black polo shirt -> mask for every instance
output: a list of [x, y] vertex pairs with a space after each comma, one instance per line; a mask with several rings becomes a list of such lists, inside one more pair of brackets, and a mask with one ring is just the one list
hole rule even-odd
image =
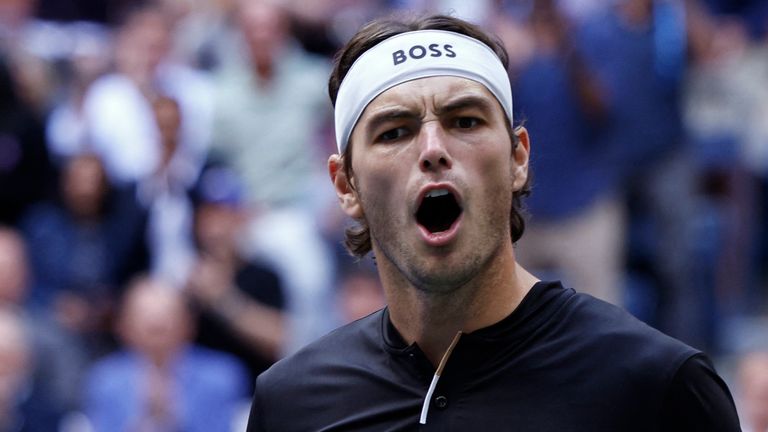
[[702, 353], [643, 324], [622, 309], [554, 283], [537, 283], [511, 315], [494, 325], [462, 336], [446, 365], [433, 396], [426, 425], [419, 425], [419, 414], [435, 369], [416, 344], [406, 346], [385, 309], [334, 331], [272, 367], [258, 378], [248, 431], [484, 431], [739, 431], [739, 422], [729, 390]]

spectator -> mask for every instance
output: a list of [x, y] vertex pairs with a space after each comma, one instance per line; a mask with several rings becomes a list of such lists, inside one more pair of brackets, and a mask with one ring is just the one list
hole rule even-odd
[[212, 348], [232, 353], [245, 362], [251, 373], [250, 383], [282, 355], [285, 343], [285, 301], [282, 286], [278, 277], [269, 267], [242, 256], [237, 242], [247, 220], [242, 201], [242, 191], [234, 174], [224, 167], [214, 167], [205, 171], [197, 189], [194, 231], [199, 257], [187, 283], [187, 292], [200, 311], [198, 342]]
[[551, 272], [567, 284], [609, 302], [621, 305], [623, 301], [624, 229], [622, 204], [619, 193], [620, 188], [615, 155], [612, 149], [599, 139], [599, 130], [605, 120], [604, 97], [595, 75], [569, 36], [572, 25], [559, 9], [554, 0], [537, 1], [528, 20], [529, 39], [536, 42], [533, 53], [519, 70], [513, 70], [513, 91], [518, 118], [526, 118], [526, 126], [538, 144], [531, 158], [534, 173], [542, 172], [559, 174], [534, 178], [534, 191], [526, 204], [532, 216], [525, 235], [518, 244], [518, 255], [522, 264], [539, 271]]
[[330, 66], [325, 59], [307, 54], [291, 37], [287, 13], [272, 0], [239, 1], [236, 16], [239, 32], [231, 35], [237, 57], [223, 63], [216, 76], [217, 90], [217, 111], [214, 140], [215, 153], [230, 162], [245, 182], [248, 202], [266, 208], [297, 204], [310, 197], [313, 176], [322, 171], [322, 166], [315, 161], [324, 139], [320, 129], [330, 121], [330, 107], [326, 100], [324, 84]]
[[22, 307], [27, 293], [29, 270], [27, 262], [26, 249], [23, 239], [19, 233], [10, 227], [0, 226], [0, 272], [3, 276], [0, 280], [0, 304], [20, 308]]
[[40, 389], [33, 377], [33, 368], [36, 358], [24, 322], [18, 314], [10, 308], [2, 306], [0, 310], [0, 430], [7, 431], [42, 432], [57, 431], [61, 420], [62, 412], [48, 398], [48, 394]]
[[61, 91], [62, 96], [54, 106], [46, 122], [46, 135], [48, 148], [55, 162], [62, 163], [66, 158], [91, 150], [91, 141], [89, 136], [84, 104], [86, 94], [92, 83], [109, 70], [110, 54], [112, 42], [108, 28], [91, 23], [70, 24], [68, 36], [72, 39], [73, 46], [62, 61], [66, 79]]
[[21, 214], [33, 203], [44, 198], [52, 187], [49, 180], [54, 176], [45, 144], [44, 129], [39, 117], [34, 110], [19, 94], [20, 88], [6, 58], [0, 52], [0, 223], [9, 224], [16, 224]]
[[233, 7], [233, 0], [227, 0], [214, 2], [197, 0], [154, 0], [169, 18], [173, 29], [170, 54], [175, 60], [203, 70], [209, 71], [218, 64], [220, 52], [216, 45], [217, 37], [229, 26], [228, 17]]
[[[615, 148], [625, 201], [628, 208], [628, 261], [630, 265], [630, 310], [670, 334], [698, 347], [710, 346], [711, 336], [705, 319], [703, 302], [711, 296], [702, 294], [691, 275], [699, 271], [693, 258], [692, 223], [696, 218], [695, 183], [697, 176], [683, 132], [679, 102], [682, 78], [686, 67], [687, 39], [683, 1], [621, 0], [586, 20], [574, 36], [582, 48], [585, 58], [594, 69], [603, 92], [608, 120], [601, 133], [604, 148]], [[634, 306], [654, 304], [643, 309]]]
[[159, 96], [152, 101], [152, 111], [158, 128], [161, 154], [159, 164], [148, 177], [140, 181], [138, 188], [139, 199], [148, 210], [149, 215], [147, 236], [150, 252], [152, 274], [181, 286], [186, 280], [194, 258], [192, 227], [193, 210], [189, 195], [195, 179], [187, 176], [184, 152], [181, 148], [181, 126], [184, 121], [178, 101], [165, 96]]
[[[751, 48], [745, 23], [736, 17], [720, 17], [709, 14], [703, 8], [690, 6], [688, 24], [691, 35], [691, 60], [686, 77], [684, 91], [684, 122], [701, 175], [701, 205], [697, 212], [697, 220], [706, 221], [701, 234], [696, 236], [697, 261], [708, 263], [699, 274], [699, 286], [707, 287], [717, 295], [716, 310], [707, 311], [710, 316], [716, 316], [715, 312], [727, 314], [745, 312], [760, 304], [759, 298], [750, 296], [759, 292], [756, 275], [751, 274], [751, 259], [759, 246], [761, 219], [758, 198], [759, 168], [761, 157], [749, 151], [752, 134], [760, 127], [761, 101], [768, 100], [760, 82], [768, 71], [757, 51]], [[725, 350], [730, 342], [727, 337], [717, 340]]]
[[14, 80], [14, 85], [18, 98], [36, 115], [40, 117], [44, 116], [50, 107], [56, 87], [56, 80], [52, 64], [49, 60], [52, 52], [56, 50], [58, 41], [51, 30], [49, 25], [38, 20], [34, 16], [36, 0], [11, 0], [0, 3], [0, 55], [8, 65]]
[[19, 319], [24, 321], [35, 360], [32, 370], [36, 382], [42, 384], [52, 404], [68, 410], [77, 408], [78, 399], [72, 392], [72, 388], [77, 387], [86, 359], [78, 340], [63, 330], [46, 314], [35, 313], [24, 308], [31, 285], [29, 280], [31, 275], [23, 237], [14, 229], [0, 226], [0, 276], [0, 308], [18, 310]]
[[135, 200], [133, 191], [113, 188], [108, 182], [99, 157], [85, 154], [70, 159], [62, 169], [59, 200], [39, 203], [23, 218], [22, 225], [29, 247], [33, 278], [30, 307], [53, 312], [61, 325], [84, 338], [91, 353], [100, 353], [109, 346], [108, 323], [120, 285], [135, 272], [146, 267], [146, 247], [143, 240], [145, 216]]
[[763, 432], [768, 431], [768, 352], [755, 351], [744, 355], [739, 363], [738, 378], [741, 396], [741, 413], [745, 432]]
[[13, 310], [24, 328], [34, 362], [29, 368], [30, 377], [47, 397], [47, 403], [59, 410], [69, 410], [77, 408], [79, 400], [72, 390], [80, 384], [81, 374], [85, 366], [86, 359], [79, 341], [61, 329], [47, 314], [37, 313], [23, 308], [30, 289], [30, 272], [24, 240], [20, 233], [11, 228], [0, 226], [0, 292], [0, 309], [8, 311]]
[[246, 246], [248, 255], [257, 256], [277, 271], [286, 288], [290, 317], [287, 351], [292, 351], [330, 329], [333, 324], [326, 313], [332, 306], [333, 256], [320, 234], [320, 223], [316, 215], [333, 202], [330, 188], [316, 186], [325, 171], [318, 154], [325, 139], [321, 129], [330, 120], [330, 108], [325, 93], [325, 82], [329, 68], [327, 60], [307, 54], [299, 47], [289, 32], [287, 12], [274, 1], [267, 0], [237, 1], [236, 18], [239, 30], [233, 37], [233, 45], [246, 61], [234, 57], [223, 63], [217, 74], [217, 112], [213, 145], [214, 153], [235, 170], [245, 183], [246, 203], [253, 215], [248, 228], [250, 238]]
[[85, 410], [92, 423], [95, 432], [148, 430], [198, 432], [221, 432], [230, 431], [236, 408], [246, 395], [246, 376], [242, 365], [232, 357], [193, 345], [193, 320], [180, 292], [157, 280], [140, 278], [129, 285], [123, 302], [117, 331], [124, 344], [124, 348], [96, 362], [89, 373], [85, 390]]
[[92, 149], [103, 158], [110, 179], [119, 183], [140, 181], [153, 173], [161, 163], [162, 151], [159, 133], [150, 102], [161, 94], [178, 101], [183, 120], [179, 137], [179, 165], [183, 165], [184, 179], [194, 183], [206, 155], [210, 136], [211, 105], [209, 84], [206, 78], [188, 67], [173, 62], [168, 55], [172, 28], [162, 9], [151, 5], [139, 5], [128, 11], [116, 34], [114, 72], [100, 78], [92, 84], [86, 96], [84, 108]]
[[[751, 306], [757, 304], [768, 297], [768, 228], [764, 222], [768, 216], [768, 127], [767, 123], [768, 117], [768, 17], [763, 17], [763, 34], [755, 40], [748, 55], [746, 67], [748, 74], [744, 77], [750, 81], [742, 81], [754, 98], [754, 105], [749, 107], [749, 134], [743, 153], [745, 166], [757, 184], [757, 202], [753, 221], [756, 234], [753, 238], [758, 239], [755, 246], [757, 256], [751, 264], [753, 278], [745, 303]], [[767, 11], [768, 5], [761, 3]], [[745, 241], [751, 240], [748, 236]]]

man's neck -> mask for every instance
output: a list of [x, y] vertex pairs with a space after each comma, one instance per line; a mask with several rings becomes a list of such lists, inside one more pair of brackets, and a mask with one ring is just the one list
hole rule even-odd
[[510, 249], [492, 260], [484, 270], [466, 284], [449, 293], [432, 293], [417, 289], [400, 275], [393, 272], [393, 264], [386, 262], [378, 262], [379, 270], [389, 306], [389, 311], [392, 322], [407, 343], [416, 343], [436, 367], [457, 331], [469, 333], [499, 322], [514, 311], [531, 288], [538, 280], [523, 268], [516, 263], [510, 244]]

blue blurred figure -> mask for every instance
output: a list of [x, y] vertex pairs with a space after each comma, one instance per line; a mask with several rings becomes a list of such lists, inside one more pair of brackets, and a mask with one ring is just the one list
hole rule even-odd
[[126, 347], [93, 364], [86, 383], [84, 408], [96, 431], [152, 431], [229, 432], [240, 404], [246, 397], [247, 374], [241, 363], [232, 356], [191, 345], [194, 334], [191, 316], [181, 292], [159, 281], [138, 278], [127, 290], [118, 325], [118, 332]]
[[[523, 264], [539, 271], [548, 271], [565, 282], [597, 297], [616, 304], [622, 304], [622, 283], [624, 234], [623, 211], [619, 193], [619, 175], [615, 145], [600, 139], [599, 133], [606, 122], [605, 96], [594, 73], [571, 38], [572, 25], [553, 0], [544, 0], [533, 3], [525, 28], [533, 45], [531, 53], [512, 74], [517, 118], [522, 118], [537, 144], [531, 158], [534, 176], [533, 194], [525, 201], [532, 216], [525, 235], [518, 243], [519, 258]], [[558, 174], [535, 177], [537, 172]]]

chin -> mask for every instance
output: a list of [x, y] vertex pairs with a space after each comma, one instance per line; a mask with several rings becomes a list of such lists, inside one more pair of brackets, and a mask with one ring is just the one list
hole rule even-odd
[[413, 286], [420, 291], [433, 294], [445, 294], [452, 293], [462, 288], [478, 274], [482, 266], [478, 264], [480, 260], [476, 257], [465, 257], [458, 260], [439, 259], [435, 262], [427, 263], [410, 262], [412, 263], [409, 273], [409, 278]]

